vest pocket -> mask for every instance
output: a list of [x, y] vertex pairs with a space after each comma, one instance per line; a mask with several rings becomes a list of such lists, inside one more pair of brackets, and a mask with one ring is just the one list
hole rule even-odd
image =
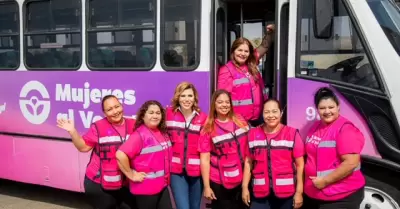
[[266, 174], [263, 172], [253, 172], [252, 186], [253, 188], [254, 196], [258, 198], [266, 197], [269, 193], [269, 184], [267, 174]]
[[187, 159], [187, 163], [186, 168], [188, 175], [200, 176], [200, 160], [199, 155], [188, 154]]
[[273, 180], [274, 190], [277, 197], [287, 197], [291, 196], [295, 193], [296, 189], [295, 181], [295, 177], [294, 173], [279, 173], [281, 174], [277, 174], [275, 178], [273, 178]]
[[219, 162], [219, 168], [222, 182], [225, 187], [229, 189], [232, 188], [236, 187], [242, 180], [242, 167], [239, 159], [235, 160], [227, 160], [223, 158], [221, 158]]
[[102, 161], [100, 170], [102, 171], [100, 172], [101, 178], [101, 186], [106, 190], [116, 190], [121, 188], [123, 184], [123, 179], [122, 172], [120, 171], [117, 163], [115, 159], [110, 161]]

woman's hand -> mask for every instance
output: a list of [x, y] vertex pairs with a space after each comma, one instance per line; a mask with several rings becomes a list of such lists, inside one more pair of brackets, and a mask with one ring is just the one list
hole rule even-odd
[[204, 191], [204, 197], [209, 200], [215, 200], [218, 198], [216, 198], [214, 193], [212, 189], [209, 187], [207, 188], [205, 188]]
[[246, 206], [247, 205], [249, 208], [250, 204], [250, 193], [248, 189], [249, 188], [242, 188], [242, 200]]

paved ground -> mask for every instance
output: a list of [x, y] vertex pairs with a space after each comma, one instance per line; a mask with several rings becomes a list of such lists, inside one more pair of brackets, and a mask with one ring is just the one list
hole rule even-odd
[[85, 203], [83, 194], [65, 191], [52, 188], [13, 182], [12, 181], [0, 180], [0, 209], [91, 209]]

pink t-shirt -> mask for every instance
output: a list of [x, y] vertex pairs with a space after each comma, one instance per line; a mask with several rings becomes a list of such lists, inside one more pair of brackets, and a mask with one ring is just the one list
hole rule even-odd
[[[328, 131], [329, 126], [324, 126], [321, 124], [319, 128], [316, 129], [310, 138], [306, 143], [305, 147], [307, 155], [307, 161], [305, 167], [305, 177], [304, 192], [310, 197], [315, 199], [328, 200], [326, 201], [332, 200], [332, 201], [344, 198], [353, 193], [353, 191], [332, 196], [328, 196], [314, 186], [309, 176], [317, 176], [316, 163], [317, 148], [322, 137]], [[338, 155], [353, 154], [360, 154], [364, 145], [365, 140], [361, 132], [354, 126], [349, 124], [345, 124], [342, 128], [336, 140], [337, 147], [337, 151]]]
[[[199, 140], [199, 146], [198, 151], [201, 153], [208, 153], [212, 151], [216, 151], [214, 145], [213, 146], [211, 135], [203, 132], [201, 132]], [[221, 180], [220, 179], [220, 174], [218, 169], [212, 166], [210, 166], [210, 180], [218, 184], [222, 184]], [[240, 146], [243, 159], [247, 156], [249, 155], [249, 150], [248, 146], [247, 135], [246, 135], [244, 140], [240, 140]], [[216, 120], [215, 122], [224, 129], [233, 133], [235, 125], [232, 121], [224, 122], [220, 122]], [[236, 129], [239, 128], [236, 125]], [[221, 133], [224, 134], [226, 133]]]
[[[305, 155], [305, 147], [304, 142], [299, 133], [297, 132], [295, 136], [294, 142], [293, 153], [293, 158], [297, 158], [302, 157]], [[275, 138], [279, 133], [279, 131], [278, 131], [275, 133], [269, 134], [264, 132], [267, 138], [269, 144], [271, 139]], [[250, 157], [254, 158], [251, 154]], [[285, 126], [280, 126], [283, 127]], [[251, 153], [250, 151], [249, 153]]]
[[[135, 169], [135, 159], [140, 153], [143, 147], [143, 142], [141, 137], [137, 131], [134, 131], [130, 136], [128, 140], [122, 145], [120, 146], [119, 150], [123, 152], [127, 155], [130, 160], [130, 165], [132, 169]], [[155, 130], [149, 129], [152, 133], [157, 141], [160, 143], [166, 142], [168, 141], [159, 130]], [[152, 159], [155, 160], [164, 160], [165, 166], [165, 174], [169, 176], [170, 170], [170, 155], [163, 155], [166, 157], [163, 159]], [[167, 182], [165, 182], [165, 186], [167, 186]], [[136, 171], [140, 172], [142, 171], [138, 170]]]
[[[228, 65], [232, 67], [236, 67], [235, 66], [230, 60], [226, 65], [222, 66], [219, 70], [218, 79], [217, 89], [223, 89], [229, 92], [232, 92], [233, 88], [233, 78], [227, 66]], [[253, 76], [249, 77], [252, 86], [253, 86], [252, 90], [253, 96], [253, 100], [254, 104], [259, 106], [261, 107], [263, 103], [263, 101], [267, 99], [267, 96], [263, 94], [265, 86], [260, 72], [257, 76], [258, 81], [257, 86]], [[253, 121], [253, 119], [257, 119], [261, 112], [261, 108], [257, 108], [257, 112], [253, 114], [255, 118], [251, 118]], [[246, 64], [240, 67], [244, 72], [248, 72], [248, 68]], [[256, 60], [258, 60], [258, 54], [257, 50], [255, 50]]]
[[[100, 161], [99, 156], [95, 155], [97, 154], [91, 153], [91, 158], [87, 166], [86, 172], [86, 176], [91, 180], [97, 183], [100, 183], [100, 178], [92, 178], [96, 176], [100, 177], [99, 168], [100, 170]], [[82, 136], [83, 140], [84, 140], [86, 145], [92, 147], [93, 147], [92, 152], [96, 149], [97, 149], [98, 143], [98, 134], [96, 128], [94, 124], [92, 124], [86, 134]], [[125, 137], [126, 132], [126, 128], [125, 124], [121, 124], [123, 125], [113, 125], [118, 132], [122, 137]]]

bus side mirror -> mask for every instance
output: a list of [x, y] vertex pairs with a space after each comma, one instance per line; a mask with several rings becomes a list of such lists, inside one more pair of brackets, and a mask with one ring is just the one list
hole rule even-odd
[[314, 25], [313, 23], [314, 31], [314, 37], [320, 39], [327, 39], [331, 38], [332, 34], [333, 23], [334, 11], [334, 7], [333, 0], [314, 0], [313, 2], [314, 6], [313, 19]]

